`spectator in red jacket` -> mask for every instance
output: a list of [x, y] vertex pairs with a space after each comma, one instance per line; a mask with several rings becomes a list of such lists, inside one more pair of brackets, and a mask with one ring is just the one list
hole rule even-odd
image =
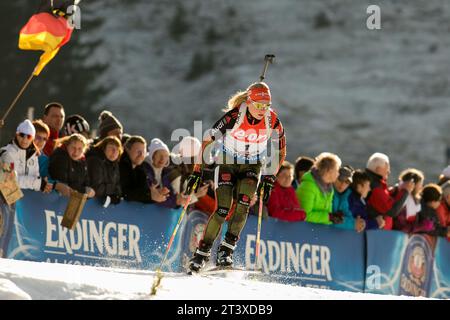
[[292, 182], [294, 178], [294, 166], [286, 160], [280, 168], [275, 184], [267, 204], [269, 216], [285, 221], [301, 221], [305, 220], [306, 215], [304, 210], [301, 209], [296, 195], [295, 190], [292, 186]]
[[393, 226], [393, 217], [397, 216], [404, 205], [407, 197], [414, 190], [414, 182], [410, 181], [406, 182], [399, 187], [399, 197], [396, 201], [388, 189], [387, 182], [390, 172], [390, 163], [387, 155], [380, 153], [374, 153], [367, 162], [366, 171], [369, 175], [371, 180], [371, 191], [368, 197], [367, 204], [367, 208], [368, 214], [371, 219], [376, 219], [378, 225], [386, 230], [392, 230]]
[[47, 124], [50, 129], [50, 134], [44, 148], [44, 155], [50, 156], [53, 152], [55, 148], [55, 141], [59, 139], [60, 136], [59, 133], [63, 126], [65, 117], [65, 113], [63, 105], [57, 102], [51, 102], [46, 105], [44, 110], [44, 114], [42, 119], [45, 124]]
[[[442, 200], [440, 205], [437, 210], [437, 212], [440, 224], [444, 227], [450, 227], [450, 181], [448, 181], [442, 185]], [[450, 241], [450, 237], [447, 237], [447, 240]]]

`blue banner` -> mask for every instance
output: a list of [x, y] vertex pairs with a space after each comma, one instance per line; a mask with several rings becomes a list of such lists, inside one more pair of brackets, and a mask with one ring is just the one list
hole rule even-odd
[[[25, 196], [15, 204], [15, 221], [7, 226], [10, 237], [9, 242], [3, 241], [4, 249], [3, 256], [8, 258], [25, 260], [103, 266], [135, 268], [142, 269], [156, 269], [159, 264], [164, 253], [169, 239], [176, 224], [181, 210], [172, 210], [152, 205], [129, 202], [105, 208], [95, 199], [88, 200], [76, 228], [72, 231], [60, 225], [68, 200], [54, 193], [47, 195], [35, 192], [25, 191]], [[180, 234], [174, 242], [166, 263], [165, 270], [178, 271], [180, 264]], [[178, 231], [183, 232], [184, 224]]]
[[438, 238], [435, 253], [434, 263], [433, 274], [431, 278], [431, 286], [430, 290], [429, 297], [436, 298], [442, 298], [450, 299], [450, 242], [445, 238]]
[[[283, 222], [269, 217], [262, 222], [259, 263], [265, 273], [273, 281], [312, 287], [362, 292], [364, 288], [365, 262], [364, 251], [364, 235], [323, 225], [312, 224], [304, 222]], [[234, 255], [237, 266], [253, 269], [255, 264], [255, 255], [257, 224], [257, 217], [249, 216], [245, 227], [240, 236], [240, 240]], [[207, 216], [200, 212], [192, 212], [189, 216], [187, 224], [190, 228], [186, 230], [183, 252], [183, 256], [190, 256], [195, 248], [196, 243], [207, 222]], [[222, 233], [226, 233], [226, 225], [222, 229]]]
[[[329, 226], [300, 222], [283, 222], [269, 217], [262, 222], [259, 265], [269, 281], [319, 288], [397, 295], [428, 296], [438, 298], [450, 298], [450, 243], [444, 238], [438, 238], [422, 235], [409, 235], [395, 231], [371, 230], [362, 234]], [[181, 210], [172, 210], [155, 205], [126, 202], [105, 208], [96, 200], [88, 200], [76, 228], [72, 231], [60, 225], [68, 199], [55, 194], [45, 195], [37, 192], [25, 191], [25, 196], [12, 207], [0, 202], [0, 257], [36, 261], [154, 270], [158, 267], [165, 252], [166, 246], [178, 221]], [[167, 271], [181, 272], [185, 269], [206, 227], [208, 216], [200, 211], [190, 211], [182, 222], [163, 269]], [[250, 214], [234, 255], [236, 265], [249, 269], [255, 268], [257, 217]], [[211, 263], [215, 261], [216, 250], [221, 240], [219, 236], [213, 247]], [[227, 229], [226, 223], [222, 229], [222, 239]]]
[[420, 296], [446, 298], [450, 297], [449, 287], [450, 281], [449, 267], [450, 263], [450, 246], [445, 238], [438, 238], [420, 234], [413, 234], [409, 235], [398, 231], [375, 231], [371, 230], [366, 232], [367, 238], [367, 256], [366, 285], [365, 292], [373, 293], [397, 295]]

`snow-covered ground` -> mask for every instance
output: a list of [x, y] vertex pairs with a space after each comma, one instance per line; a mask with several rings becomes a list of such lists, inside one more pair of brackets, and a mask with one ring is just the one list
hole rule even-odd
[[174, 273], [167, 274], [162, 280], [161, 284], [155, 296], [149, 295], [155, 274], [154, 272], [144, 271], [58, 264], [30, 262], [7, 259], [0, 259], [0, 300], [20, 299], [47, 300], [88, 299], [97, 299], [144, 300], [148, 299], [179, 300], [226, 300], [230, 299], [239, 300], [303, 300], [368, 299], [372, 300], [385, 299], [426, 299], [417, 298], [357, 293], [308, 288], [260, 281], [253, 279], [246, 279], [242, 273], [228, 273], [226, 277], [216, 276], [191, 276]]

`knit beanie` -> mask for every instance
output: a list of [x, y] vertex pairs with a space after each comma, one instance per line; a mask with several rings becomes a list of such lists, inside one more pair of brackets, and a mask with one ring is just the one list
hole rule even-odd
[[36, 132], [36, 131], [31, 121], [27, 119], [28, 120], [26, 120], [19, 124], [16, 130], [17, 133], [21, 133], [29, 135], [33, 137], [34, 139]]
[[89, 132], [90, 128], [89, 124], [82, 116], [78, 115], [72, 115], [67, 118], [63, 127], [66, 135], [71, 135], [74, 133], [78, 133]]
[[113, 130], [116, 129], [120, 129], [124, 130], [122, 125], [118, 120], [111, 112], [107, 111], [102, 111], [99, 118], [100, 123], [99, 128], [99, 135], [100, 139], [107, 137], [108, 132]]
[[[149, 161], [153, 162], [153, 156], [156, 151], [160, 150], [164, 150], [168, 152], [170, 155], [170, 151], [168, 147], [164, 142], [157, 138], [153, 138], [155, 139], [152, 139], [150, 144], [148, 147], [148, 153], [149, 151], [148, 157]], [[168, 166], [170, 162], [170, 158], [168, 162], [166, 165], [167, 166]]]

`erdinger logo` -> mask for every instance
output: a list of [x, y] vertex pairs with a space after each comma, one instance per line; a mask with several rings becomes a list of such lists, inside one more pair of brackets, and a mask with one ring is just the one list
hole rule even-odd
[[426, 272], [426, 267], [425, 258], [426, 260], [424, 249], [421, 247], [415, 247], [412, 254], [410, 255], [408, 263], [408, 272], [417, 280], [421, 282], [423, 282], [425, 278]]
[[431, 272], [430, 273], [433, 263], [433, 248], [432, 243], [433, 239], [429, 239], [425, 236], [421, 235], [413, 235], [410, 239], [404, 255], [401, 272], [399, 293], [400, 295], [419, 296], [426, 296], [429, 289]]
[[190, 252], [194, 252], [198, 245], [201, 239], [205, 229], [205, 224], [196, 224], [192, 232], [189, 243], [189, 248]]
[[249, 201], [249, 197], [247, 195], [243, 195], [242, 198], [242, 199], [244, 202], [248, 202]]

